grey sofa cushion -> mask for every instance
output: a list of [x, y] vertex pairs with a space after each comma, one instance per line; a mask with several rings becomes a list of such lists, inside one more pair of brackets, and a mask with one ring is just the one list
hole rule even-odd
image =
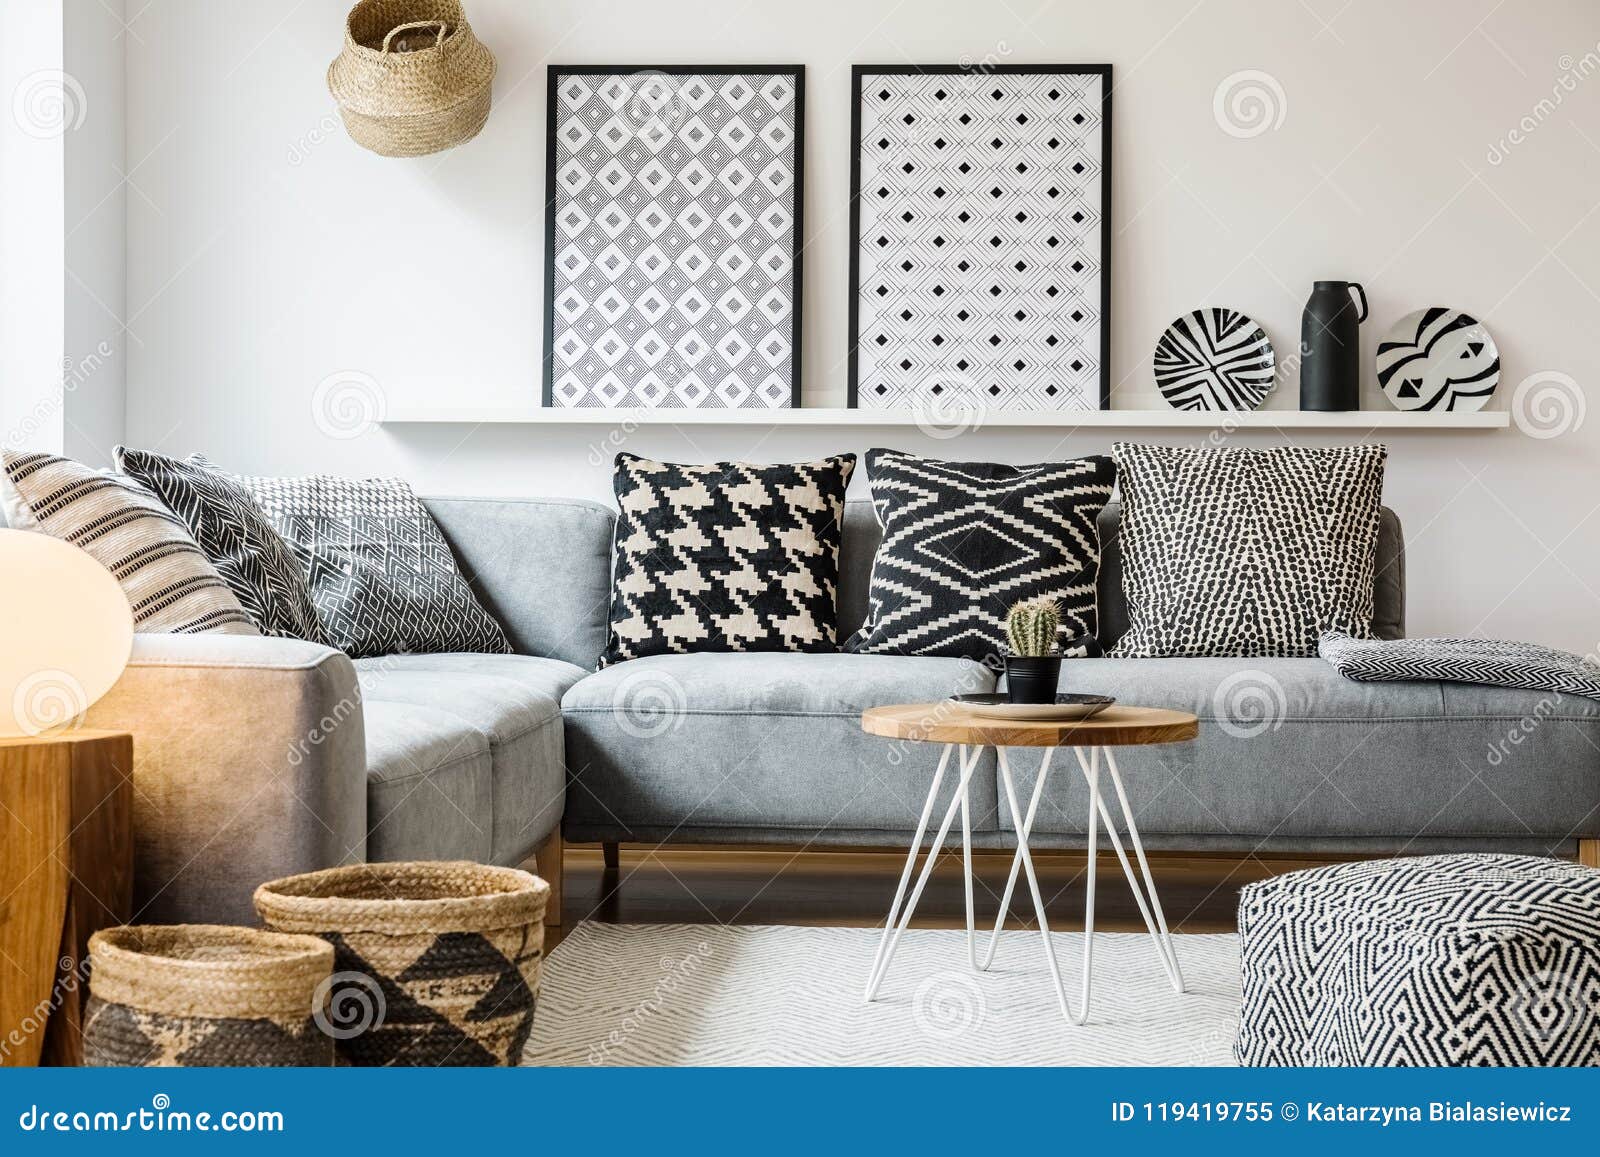
[[[1221, 837], [1247, 849], [1260, 840], [1452, 836], [1542, 838], [1554, 845], [1572, 836], [1600, 831], [1600, 703], [1573, 696], [1428, 682], [1373, 684], [1346, 680], [1321, 659], [1083, 659], [1064, 663], [1062, 689], [1113, 695], [1124, 702], [1194, 711], [1201, 720], [1200, 737], [1191, 743], [1123, 749], [1117, 755], [1142, 832]], [[1038, 822], [1040, 832], [1083, 832], [1088, 796], [1074, 760], [1052, 773]], [[1032, 789], [1037, 757], [1018, 754], [1019, 791]]]
[[520, 654], [557, 659], [593, 670], [605, 645], [611, 594], [611, 553], [616, 515], [609, 507], [583, 500], [432, 497], [423, 502], [455, 554], [475, 594], [506, 631], [514, 650]]
[[464, 859], [487, 863], [491, 855], [492, 817], [492, 763], [486, 736], [452, 713], [406, 703], [366, 699], [363, 705], [367, 750], [367, 861]]
[[[870, 502], [863, 500], [846, 503], [840, 564], [839, 621], [840, 637], [847, 637], [860, 627], [867, 614], [871, 567], [881, 533]], [[1374, 598], [1373, 632], [1378, 639], [1397, 639], [1405, 636], [1405, 568], [1403, 531], [1397, 516], [1387, 508], [1380, 508]], [[1122, 555], [1120, 537], [1120, 502], [1111, 502], [1099, 514], [1098, 525], [1101, 542], [1101, 561], [1097, 584], [1099, 625], [1098, 638], [1103, 647], [1111, 648], [1128, 628], [1128, 611], [1122, 592]]]
[[[487, 794], [483, 801], [457, 783], [458, 792], [434, 791], [411, 807], [432, 807], [456, 844], [485, 848], [475, 859], [505, 864], [519, 864], [558, 823], [566, 800], [560, 698], [585, 672], [572, 664], [523, 656], [471, 654], [392, 655], [356, 662], [368, 716], [368, 748], [384, 757], [368, 769], [373, 781], [387, 783], [438, 765], [456, 779], [480, 773], [455, 766], [485, 757]], [[452, 816], [444, 805], [462, 794], [476, 802]], [[376, 827], [370, 838], [389, 848]], [[381, 822], [376, 807], [372, 823]], [[374, 854], [373, 859], [400, 858]]]
[[[979, 665], [956, 659], [858, 655], [707, 654], [660, 656], [616, 664], [576, 684], [563, 699], [570, 777], [565, 828], [570, 838], [616, 837], [623, 831], [664, 827], [788, 829], [800, 843], [822, 829], [903, 831], [915, 825], [938, 754], [938, 747], [866, 737], [858, 721], [865, 706], [935, 700], [954, 692], [992, 690], [993, 676]], [[993, 754], [986, 752], [974, 774], [974, 828], [993, 831], [995, 812]]]

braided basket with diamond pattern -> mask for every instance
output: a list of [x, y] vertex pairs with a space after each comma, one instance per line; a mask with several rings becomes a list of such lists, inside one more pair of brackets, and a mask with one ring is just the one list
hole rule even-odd
[[253, 896], [257, 912], [271, 930], [318, 935], [333, 945], [336, 963], [328, 1015], [341, 1062], [354, 1065], [459, 1066], [517, 1065], [531, 1030], [543, 953], [545, 908], [551, 890], [544, 881], [520, 870], [460, 862], [356, 864], [264, 883]]

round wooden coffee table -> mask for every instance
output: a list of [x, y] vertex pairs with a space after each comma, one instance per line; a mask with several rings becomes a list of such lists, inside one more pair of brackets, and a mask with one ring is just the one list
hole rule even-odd
[[[871, 1002], [884, 979], [901, 935], [910, 921], [959, 808], [961, 816], [969, 965], [979, 971], [990, 968], [1020, 870], [1026, 875], [1051, 976], [1064, 1017], [1078, 1026], [1087, 1020], [1092, 976], [1098, 824], [1102, 819], [1163, 966], [1176, 991], [1184, 991], [1182, 973], [1113, 752], [1114, 747], [1181, 742], [1197, 737], [1198, 719], [1188, 712], [1115, 705], [1086, 720], [1048, 723], [1002, 721], [981, 717], [953, 701], [873, 708], [863, 711], [862, 727], [869, 735], [944, 745], [870, 972], [865, 997]], [[1080, 1009], [1073, 1011], [1062, 981], [1028, 842], [1056, 749], [1072, 748], [1089, 789], [1085, 932]], [[1024, 816], [1017, 828], [1017, 847], [994, 927], [981, 965], [977, 958], [974, 914], [969, 783], [984, 747], [995, 747], [1002, 786], [1012, 817]], [[1025, 814], [1020, 811], [1006, 749], [1014, 747], [1044, 748], [1040, 770]], [[957, 785], [908, 899], [906, 894], [930, 819], [954, 752], [960, 749]], [[1102, 756], [1116, 795], [1139, 868], [1137, 878], [1099, 786]]]

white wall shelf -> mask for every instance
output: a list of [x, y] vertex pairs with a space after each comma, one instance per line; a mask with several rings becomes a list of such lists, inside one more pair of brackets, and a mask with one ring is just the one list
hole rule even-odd
[[[1509, 414], [1503, 410], [1471, 413], [1427, 413], [1380, 410], [1331, 413], [1273, 410], [1237, 413], [1193, 412], [1170, 410], [1105, 410], [1053, 412], [992, 412], [965, 424], [957, 418], [942, 424], [946, 428], [965, 425], [973, 429], [1065, 429], [1084, 428], [1145, 429], [1386, 430], [1451, 431], [1503, 429], [1509, 425]], [[804, 408], [784, 410], [674, 410], [439, 407], [397, 410], [384, 418], [384, 425], [451, 424], [746, 426], [918, 427], [919, 417], [910, 411], [877, 411], [839, 408]]]

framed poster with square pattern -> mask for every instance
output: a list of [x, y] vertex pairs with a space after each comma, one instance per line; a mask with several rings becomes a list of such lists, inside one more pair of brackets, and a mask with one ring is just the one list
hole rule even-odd
[[1110, 65], [857, 66], [853, 70], [852, 226], [849, 375], [850, 404], [864, 409], [920, 409], [931, 406], [1007, 410], [1099, 409], [1109, 406], [1109, 316], [1111, 72]]
[[546, 330], [543, 403], [560, 408], [788, 408], [799, 404], [804, 100], [804, 66], [735, 66], [550, 66], [548, 81]]

